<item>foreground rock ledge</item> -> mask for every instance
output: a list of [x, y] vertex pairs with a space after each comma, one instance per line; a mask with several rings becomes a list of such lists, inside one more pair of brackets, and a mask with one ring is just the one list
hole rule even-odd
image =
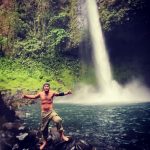
[[[20, 123], [7, 122], [2, 125], [2, 129], [0, 131], [0, 150], [39, 150], [39, 148], [41, 140], [41, 135], [40, 131], [36, 130], [33, 130], [31, 131]], [[56, 128], [51, 128], [49, 132], [49, 135], [47, 144], [44, 149], [45, 150], [97, 150], [92, 145], [83, 140], [78, 140], [74, 138], [70, 137], [69, 140], [70, 141], [65, 142], [60, 139], [60, 135]]]

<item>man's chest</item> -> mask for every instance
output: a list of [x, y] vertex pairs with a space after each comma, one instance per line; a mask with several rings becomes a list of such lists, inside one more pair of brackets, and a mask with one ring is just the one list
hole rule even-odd
[[55, 95], [53, 93], [49, 93], [49, 94], [42, 93], [40, 96], [41, 100], [49, 100], [53, 99], [53, 95]]

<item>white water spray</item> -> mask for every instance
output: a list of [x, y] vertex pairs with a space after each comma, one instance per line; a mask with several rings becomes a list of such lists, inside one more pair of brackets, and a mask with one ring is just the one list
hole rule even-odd
[[94, 60], [96, 72], [96, 75], [98, 83], [101, 89], [102, 90], [106, 90], [110, 84], [110, 83], [112, 80], [112, 76], [111, 69], [107, 53], [106, 49], [102, 32], [102, 28], [100, 23], [99, 18], [97, 7], [95, 0], [87, 0], [87, 8], [88, 12], [87, 17], [88, 15], [89, 28], [91, 36], [93, 47], [93, 52], [94, 50], [93, 56], [94, 54]]
[[150, 94], [149, 89], [144, 86], [141, 82], [135, 80], [127, 84], [123, 87], [120, 85], [114, 80], [113, 79], [110, 65], [109, 60], [105, 46], [104, 40], [100, 23], [99, 18], [96, 2], [95, 0], [87, 0], [87, 12], [89, 27], [90, 32], [93, 46], [94, 63], [95, 63], [96, 75], [100, 89], [98, 93], [93, 87], [85, 85], [80, 85], [76, 90], [73, 95], [66, 100], [66, 96], [65, 99], [61, 99], [62, 102], [70, 103], [89, 104], [110, 104], [119, 103], [123, 104], [130, 103], [137, 103], [150, 101]]

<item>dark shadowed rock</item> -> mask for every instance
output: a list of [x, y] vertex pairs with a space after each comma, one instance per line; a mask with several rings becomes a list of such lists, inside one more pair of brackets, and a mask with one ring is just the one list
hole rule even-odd
[[12, 149], [13, 146], [16, 141], [16, 139], [14, 137], [14, 133], [13, 133], [9, 131], [2, 131], [1, 129], [0, 134], [0, 146], [1, 150], [5, 150], [9, 149], [7, 150]]
[[76, 149], [78, 150], [82, 149], [83, 150], [94, 150], [94, 147], [90, 144], [84, 140], [78, 140], [80, 141], [76, 142]]
[[[32, 150], [39, 150], [40, 142], [40, 140], [38, 139], [42, 138], [38, 136], [40, 131], [33, 131], [23, 132], [26, 130], [19, 130], [19, 128], [25, 129], [22, 127], [18, 127], [17, 132], [16, 131], [12, 130], [12, 128], [14, 124], [9, 122], [10, 123], [6, 123], [2, 126], [8, 126], [9, 124], [9, 128], [7, 127], [7, 130], [0, 130], [0, 150], [21, 150], [25, 149]], [[44, 149], [45, 150], [94, 150], [94, 148], [92, 145], [87, 142], [83, 140], [78, 140], [74, 138], [70, 137], [69, 136], [69, 141], [64, 141], [60, 139], [60, 135], [56, 128], [51, 128], [51, 130], [50, 130], [47, 144]], [[15, 130], [16, 130], [17, 126], [16, 126]]]
[[19, 127], [22, 125], [20, 123], [8, 122], [7, 122], [3, 124], [2, 127], [3, 130], [7, 130], [12, 132], [17, 133], [19, 132]]
[[21, 126], [17, 129], [21, 132], [27, 132], [28, 130], [25, 126]]
[[[39, 142], [39, 140], [37, 136], [36, 132], [27, 130], [27, 129], [22, 126], [16, 126], [14, 128], [15, 123], [8, 122], [3, 125], [1, 126], [3, 126], [3, 130], [0, 130], [0, 148], [1, 148], [0, 150], [7, 150], [11, 149], [16, 150], [21, 150], [26, 149], [37, 150], [38, 148], [37, 146]], [[17, 125], [17, 123], [15, 124]], [[26, 131], [28, 132], [25, 132]]]
[[94, 150], [94, 147], [90, 144], [84, 140], [78, 140], [74, 138], [70, 137], [69, 136], [69, 141], [63, 141], [60, 139], [60, 135], [56, 128], [51, 128], [51, 129], [49, 133], [48, 143], [46, 147], [45, 146], [45, 150], [49, 150], [49, 148], [56, 150]]
[[26, 140], [24, 139], [27, 138], [28, 134], [28, 133], [21, 133], [15, 137], [20, 141]]
[[9, 107], [11, 106], [7, 104], [7, 100], [4, 101], [3, 97], [2, 96], [1, 91], [0, 93], [0, 120], [6, 121], [7, 122], [8, 121], [13, 122], [18, 119], [19, 119], [16, 115], [14, 109], [13, 111], [12, 107]]

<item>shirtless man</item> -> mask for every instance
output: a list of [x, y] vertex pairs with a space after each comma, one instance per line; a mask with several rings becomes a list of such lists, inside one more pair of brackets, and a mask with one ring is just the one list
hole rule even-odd
[[23, 95], [22, 98], [35, 99], [40, 98], [41, 100], [41, 114], [42, 120], [41, 129], [43, 136], [44, 140], [42, 145], [40, 146], [40, 150], [41, 150], [45, 147], [48, 135], [48, 127], [49, 123], [51, 120], [55, 123], [56, 123], [57, 130], [59, 131], [60, 135], [62, 140], [67, 141], [69, 140], [67, 136], [64, 135], [64, 132], [62, 124], [62, 120], [59, 116], [55, 111], [53, 108], [53, 98], [56, 96], [62, 96], [72, 94], [71, 91], [69, 91], [65, 93], [58, 93], [51, 90], [50, 89], [50, 85], [49, 83], [45, 83], [43, 86], [43, 91], [40, 92], [35, 95]]

